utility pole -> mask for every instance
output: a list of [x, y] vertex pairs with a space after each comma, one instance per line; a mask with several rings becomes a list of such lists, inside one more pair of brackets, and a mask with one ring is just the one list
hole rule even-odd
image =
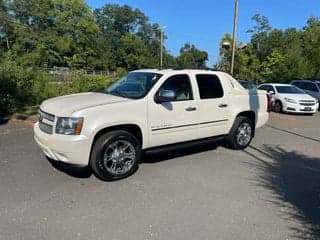
[[160, 69], [162, 69], [163, 65], [163, 29], [167, 28], [165, 27], [167, 26], [163, 26], [161, 27], [160, 28]]
[[238, 0], [236, 0], [235, 3], [234, 17], [233, 28], [232, 49], [232, 50], [231, 67], [230, 72], [233, 77], [234, 69], [235, 56], [236, 46], [236, 33], [237, 29], [238, 15]]
[[160, 69], [162, 69], [163, 63], [163, 30], [161, 27], [160, 32], [161, 32], [160, 35]]

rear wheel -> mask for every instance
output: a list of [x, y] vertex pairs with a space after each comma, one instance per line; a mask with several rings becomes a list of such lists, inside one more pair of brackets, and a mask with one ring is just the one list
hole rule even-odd
[[229, 134], [226, 139], [229, 146], [234, 149], [243, 149], [247, 147], [250, 143], [253, 137], [254, 133], [254, 126], [251, 120], [247, 117], [243, 116], [238, 116], [240, 117], [237, 117], [231, 130]]
[[275, 112], [280, 113], [283, 111], [282, 103], [280, 101], [276, 101], [275, 104], [274, 108]]
[[116, 180], [127, 177], [133, 174], [138, 168], [138, 163], [140, 159], [141, 153], [141, 146], [139, 142], [134, 135], [130, 133], [125, 131], [118, 130], [116, 131], [112, 131], [101, 136], [97, 140], [94, 144], [91, 155], [90, 162], [91, 167], [96, 175], [103, 180], [109, 181]]

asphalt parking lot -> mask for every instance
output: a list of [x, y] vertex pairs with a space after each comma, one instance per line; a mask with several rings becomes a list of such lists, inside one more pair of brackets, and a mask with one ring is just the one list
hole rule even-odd
[[54, 167], [35, 144], [31, 125], [21, 121], [11, 122], [0, 125], [0, 239], [96, 239], [131, 239], [245, 239], [320, 239], [320, 113], [310, 116], [278, 114], [272, 113], [267, 125], [257, 130], [255, 138], [250, 147], [243, 151], [233, 151], [216, 144], [212, 144], [182, 151], [169, 152], [159, 155], [147, 155], [138, 172], [129, 178], [114, 182], [101, 182], [90, 171], [78, 172], [59, 167]]

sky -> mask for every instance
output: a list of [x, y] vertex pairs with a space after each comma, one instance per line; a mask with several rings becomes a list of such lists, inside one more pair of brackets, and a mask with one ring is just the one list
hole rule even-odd
[[[199, 49], [207, 52], [209, 56], [209, 60], [206, 64], [210, 67], [218, 60], [219, 54], [219, 42], [225, 33], [232, 33], [235, 0], [179, 0], [162, 0], [158, 1], [138, 0], [119, 0], [115, 1], [99, 0], [86, 0], [87, 4], [93, 9], [102, 7], [106, 4], [111, 4], [128, 5], [134, 9], [136, 8], [143, 12], [149, 19], [150, 23], [157, 23], [161, 26], [167, 26], [164, 30], [167, 38], [163, 44], [169, 52], [175, 56], [179, 55], [180, 48], [187, 42], [193, 44]], [[250, 39], [250, 34], [246, 31], [255, 25], [251, 18], [254, 14], [258, 13], [267, 17], [272, 28], [284, 29], [293, 27], [300, 29], [306, 25], [307, 19], [311, 16], [320, 17], [320, 0], [239, 0], [239, 12], [237, 29], [237, 41], [247, 43]]]

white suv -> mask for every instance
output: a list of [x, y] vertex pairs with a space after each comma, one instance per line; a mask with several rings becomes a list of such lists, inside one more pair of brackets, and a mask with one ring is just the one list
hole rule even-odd
[[87, 166], [91, 166], [95, 174], [103, 180], [113, 180], [123, 178], [132, 174], [137, 170], [142, 151], [155, 150], [155, 148], [172, 147], [172, 144], [183, 143], [193, 144], [195, 140], [204, 140], [209, 137], [224, 138], [233, 149], [242, 149], [248, 146], [254, 136], [255, 129], [267, 123], [269, 106], [266, 93], [261, 91], [251, 95], [234, 79], [226, 73], [207, 70], [148, 70], [133, 71], [111, 86], [105, 92], [95, 93], [83, 93], [59, 97], [47, 100], [41, 104], [39, 122], [34, 125], [34, 138], [45, 154], [51, 159], [67, 163]]

